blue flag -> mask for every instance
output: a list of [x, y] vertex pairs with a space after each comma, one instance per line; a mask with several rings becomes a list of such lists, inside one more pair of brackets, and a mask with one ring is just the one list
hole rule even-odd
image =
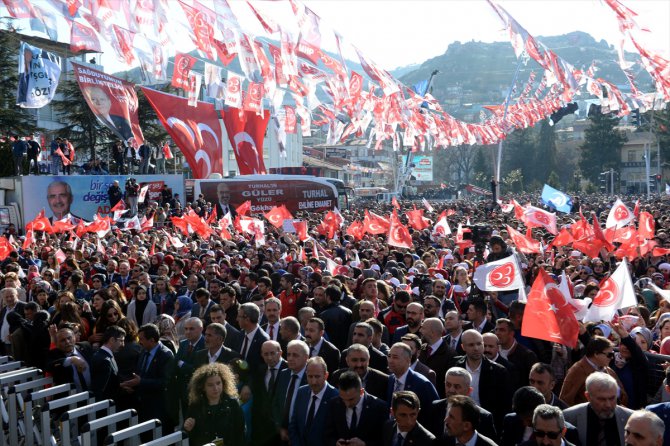
[[572, 201], [570, 197], [566, 194], [545, 184], [542, 191], [541, 200], [545, 205], [550, 206], [554, 208], [558, 211], [566, 213], [570, 213], [572, 206]]

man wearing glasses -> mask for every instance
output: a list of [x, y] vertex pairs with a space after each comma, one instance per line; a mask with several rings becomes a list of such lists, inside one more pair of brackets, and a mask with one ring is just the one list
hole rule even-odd
[[533, 415], [532, 424], [533, 430], [532, 437], [527, 441], [521, 444], [521, 446], [572, 446], [573, 444], [564, 440], [566, 429], [565, 422], [562, 411], [557, 407], [546, 404], [541, 404], [535, 408]]
[[585, 356], [570, 368], [565, 378], [559, 398], [569, 406], [587, 402], [586, 392], [585, 394], [587, 378], [594, 372], [604, 372], [613, 378], [619, 386], [620, 392], [620, 402], [625, 405], [627, 402], [627, 396], [623, 387], [616, 374], [609, 366], [614, 357], [614, 353], [613, 344], [606, 338], [599, 336], [595, 336], [587, 343], [585, 351]]

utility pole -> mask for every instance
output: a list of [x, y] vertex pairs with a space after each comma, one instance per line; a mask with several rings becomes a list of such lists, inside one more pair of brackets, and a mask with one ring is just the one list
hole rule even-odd
[[615, 194], [614, 187], [614, 169], [612, 168], [610, 168], [610, 191], [611, 195], [613, 195]]

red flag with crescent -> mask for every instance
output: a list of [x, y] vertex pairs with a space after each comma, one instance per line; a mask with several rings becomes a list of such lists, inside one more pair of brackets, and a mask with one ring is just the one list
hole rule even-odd
[[362, 239], [365, 233], [364, 224], [358, 220], [352, 222], [346, 230], [346, 234], [353, 236], [356, 241], [358, 241]]
[[35, 219], [31, 221], [26, 224], [26, 231], [43, 231], [50, 234], [54, 232], [51, 224], [48, 218], [46, 218], [44, 210], [42, 210], [36, 217]]
[[366, 209], [363, 223], [365, 232], [375, 235], [387, 233], [390, 227], [390, 221], [387, 219], [378, 215], [373, 212], [370, 212]]
[[231, 107], [224, 115], [223, 119], [232, 148], [233, 148], [239, 171], [241, 175], [254, 174], [265, 174], [266, 170], [263, 158], [263, 142], [270, 116], [269, 112], [259, 117], [255, 112], [244, 111]]
[[223, 134], [214, 104], [199, 101], [197, 107], [188, 107], [188, 99], [142, 87], [142, 90], [163, 126], [184, 155], [193, 173], [194, 179], [205, 179], [214, 173], [223, 174]]
[[413, 247], [412, 238], [410, 234], [408, 229], [403, 225], [401, 223], [397, 215], [394, 210], [394, 213], [391, 217], [390, 225], [387, 236], [387, 243], [392, 246], [411, 249]]
[[284, 204], [280, 206], [274, 206], [271, 210], [264, 214], [265, 218], [275, 227], [278, 228], [282, 227], [284, 220], [293, 219], [293, 217]]
[[648, 212], [640, 212], [639, 216], [638, 235], [646, 239], [651, 239], [654, 237], [655, 229], [655, 222], [653, 216]]
[[544, 269], [539, 269], [539, 273], [528, 296], [522, 323], [522, 335], [529, 337], [558, 343], [572, 348], [576, 346], [579, 333], [579, 326], [573, 309], [555, 283]]

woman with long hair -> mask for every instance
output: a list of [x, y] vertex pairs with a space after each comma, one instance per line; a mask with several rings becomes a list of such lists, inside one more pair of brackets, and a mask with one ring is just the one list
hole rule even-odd
[[171, 285], [167, 276], [161, 275], [155, 279], [155, 285], [153, 294], [153, 298], [158, 307], [158, 312], [170, 315], [174, 312], [174, 303], [176, 299], [176, 293]]
[[185, 417], [184, 428], [189, 434], [190, 443], [197, 446], [206, 444], [216, 439], [221, 439], [224, 445], [240, 445], [245, 443], [245, 424], [243, 412], [239, 404], [236, 381], [233, 373], [228, 366], [220, 363], [213, 363], [201, 367], [194, 373], [189, 385], [189, 407]]
[[119, 322], [124, 316], [122, 309], [116, 301], [111, 299], [104, 302], [101, 307], [99, 316], [94, 327], [94, 342], [99, 342], [107, 328], [113, 325], [118, 325]]
[[87, 341], [88, 337], [91, 333], [91, 325], [87, 319], [82, 317], [80, 313], [81, 310], [78, 304], [74, 302], [65, 302], [60, 305], [59, 320], [59, 324], [63, 322], [68, 322], [77, 324], [80, 328], [80, 337], [81, 341]]
[[124, 313], [128, 304], [127, 300], [119, 284], [114, 282], [110, 284], [107, 288], [110, 294], [111, 299], [115, 301], [123, 309]]
[[460, 313], [464, 313], [464, 309], [463, 305], [468, 298], [471, 290], [471, 284], [468, 272], [464, 267], [459, 266], [454, 269], [452, 277], [452, 286], [450, 290], [450, 296]]

